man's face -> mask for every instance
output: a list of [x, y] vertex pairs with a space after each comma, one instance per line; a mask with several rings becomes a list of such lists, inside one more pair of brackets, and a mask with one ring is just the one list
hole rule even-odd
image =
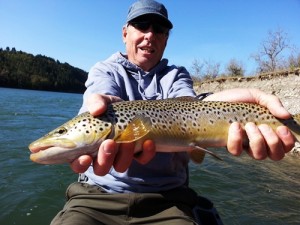
[[129, 61], [135, 64], [144, 70], [148, 71], [156, 65], [161, 59], [168, 40], [169, 29], [161, 25], [158, 21], [152, 20], [146, 17], [147, 18], [140, 18], [139, 20], [130, 22], [126, 27], [123, 27], [123, 40], [126, 45], [126, 49]]

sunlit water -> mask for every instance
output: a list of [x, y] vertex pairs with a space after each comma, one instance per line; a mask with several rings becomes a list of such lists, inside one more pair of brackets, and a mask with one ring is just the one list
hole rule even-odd
[[[49, 224], [54, 215], [63, 207], [65, 200], [64, 194], [67, 186], [77, 179], [77, 175], [72, 172], [68, 165], [53, 165], [49, 166], [35, 164], [29, 160], [29, 151], [27, 147], [29, 143], [76, 115], [82, 101], [82, 96], [77, 94], [57, 93], [0, 88], [0, 196], [0, 225], [16, 224], [27, 225], [45, 225]], [[223, 148], [215, 150], [225, 161], [217, 161], [208, 156], [202, 165], [190, 165], [191, 185], [198, 193], [211, 199], [214, 203], [223, 220], [224, 224], [229, 225], [241, 224], [250, 225], [289, 225], [300, 224], [300, 177], [299, 158], [294, 158], [290, 156], [279, 162], [265, 161], [255, 161], [244, 155], [240, 157], [234, 157], [230, 155]]]

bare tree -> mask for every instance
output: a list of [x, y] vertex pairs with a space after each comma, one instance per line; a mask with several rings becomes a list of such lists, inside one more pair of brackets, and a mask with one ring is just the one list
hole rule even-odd
[[292, 54], [292, 56], [291, 54], [288, 60], [288, 64], [287, 67], [291, 69], [292, 69], [300, 67], [300, 51], [297, 55]]
[[195, 77], [199, 77], [197, 78], [201, 77], [202, 70], [204, 65], [202, 65], [204, 64], [199, 61], [201, 60], [195, 59], [194, 59], [192, 63], [192, 68], [191, 66], [192, 74]]
[[217, 77], [218, 75], [219, 77], [220, 69], [220, 63], [212, 61], [213, 60], [205, 60], [204, 63], [204, 71], [205, 69], [203, 76], [203, 78], [208, 79], [213, 79]]
[[213, 79], [219, 76], [220, 70], [220, 63], [212, 61], [213, 60], [205, 60], [201, 61], [197, 59], [194, 59], [192, 63], [191, 72], [192, 70], [192, 76], [195, 80], [202, 79]]
[[258, 53], [251, 55], [258, 64], [258, 71], [261, 72], [273, 71], [280, 68], [282, 64], [284, 61], [283, 54], [282, 56], [283, 51], [289, 49], [290, 47], [289, 40], [287, 36], [287, 33], [282, 30], [283, 29], [278, 29], [278, 30], [274, 32], [269, 30], [267, 39], [262, 42], [261, 44], [261, 48], [258, 52]]
[[229, 76], [244, 76], [245, 70], [243, 67], [242, 63], [234, 59], [231, 59], [226, 68], [226, 74]]

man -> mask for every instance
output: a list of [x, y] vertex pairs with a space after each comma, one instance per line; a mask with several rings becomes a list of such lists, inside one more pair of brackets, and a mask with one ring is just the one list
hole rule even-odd
[[[144, 141], [142, 154], [137, 155], [133, 154], [134, 143], [117, 145], [113, 140], [106, 140], [101, 145], [96, 158], [85, 155], [74, 161], [71, 166], [74, 171], [80, 173], [79, 182], [70, 185], [67, 192], [68, 201], [63, 210], [52, 220], [52, 225], [63, 224], [168, 224], [197, 224], [191, 211], [196, 204], [197, 194], [188, 187], [188, 157], [186, 153], [155, 153], [155, 143], [150, 140]], [[122, 30], [123, 39], [126, 49], [126, 54], [116, 53], [104, 62], [99, 62], [91, 69], [86, 83], [87, 89], [84, 95], [84, 101], [80, 112], [89, 111], [94, 115], [99, 115], [106, 110], [107, 104], [117, 101], [161, 99], [185, 96], [195, 96], [190, 75], [184, 67], [169, 66], [167, 60], [162, 58], [173, 24], [169, 21], [166, 8], [158, 2], [147, 0], [140, 0], [132, 5], [129, 10], [126, 23]], [[256, 159], [262, 159], [269, 157], [274, 160], [280, 160], [292, 147], [294, 143], [293, 137], [287, 128], [283, 126], [274, 131], [266, 125], [257, 127], [254, 123], [249, 123], [244, 127], [249, 139], [249, 155]], [[254, 102], [266, 106], [276, 116], [280, 118], [289, 118], [289, 114], [282, 106], [278, 98], [255, 89], [235, 89], [213, 94], [205, 98], [206, 100]], [[238, 156], [242, 151], [242, 139], [243, 131], [238, 123], [233, 123], [230, 128], [227, 147], [230, 153]]]

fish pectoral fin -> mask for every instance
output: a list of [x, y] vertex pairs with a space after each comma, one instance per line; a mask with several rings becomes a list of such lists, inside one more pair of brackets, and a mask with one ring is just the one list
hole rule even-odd
[[152, 128], [152, 124], [150, 118], [142, 115], [137, 115], [127, 126], [118, 136], [113, 139], [117, 142], [115, 143], [128, 143], [136, 141], [140, 139], [149, 133]]
[[216, 159], [223, 161], [221, 158], [214, 153], [206, 149], [199, 146], [195, 146], [197, 145], [193, 146], [193, 148], [189, 153], [190, 157], [192, 161], [199, 164], [202, 163], [202, 162], [204, 158], [206, 153], [212, 156]]

